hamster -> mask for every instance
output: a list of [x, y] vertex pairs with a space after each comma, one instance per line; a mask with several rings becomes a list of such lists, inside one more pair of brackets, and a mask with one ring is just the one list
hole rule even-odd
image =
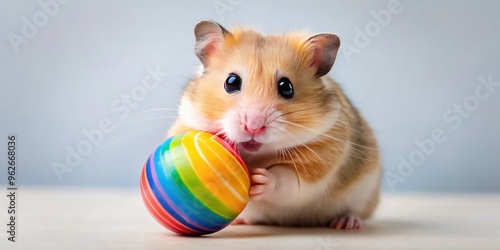
[[371, 128], [343, 93], [338, 84], [327, 76], [333, 65], [340, 45], [338, 36], [327, 33], [312, 35], [299, 32], [265, 36], [249, 28], [237, 27], [229, 31], [214, 21], [205, 20], [196, 24], [194, 29], [195, 39], [195, 52], [202, 64], [202, 70], [186, 87], [180, 101], [178, 118], [168, 132], [169, 136], [195, 129], [207, 131], [219, 135], [237, 148], [249, 170], [251, 185], [249, 192], [250, 202], [233, 224], [260, 224], [284, 226], [329, 227], [337, 229], [358, 229], [362, 227], [362, 220], [371, 216], [379, 200], [381, 172], [377, 143]]

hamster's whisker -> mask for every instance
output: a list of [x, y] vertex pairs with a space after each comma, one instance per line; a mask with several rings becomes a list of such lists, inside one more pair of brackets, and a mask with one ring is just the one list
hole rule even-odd
[[[313, 110], [317, 110], [317, 108], [303, 108], [305, 109], [301, 109], [288, 112], [282, 114], [276, 117], [275, 120], [278, 118], [280, 118], [291, 114], [307, 111]], [[335, 111], [340, 109], [334, 109], [331, 111]]]
[[364, 137], [368, 137], [366, 135], [355, 129], [351, 127], [350, 127], [348, 123], [340, 119], [337, 119], [337, 120], [334, 125], [334, 126], [337, 125], [341, 126], [343, 128], [347, 129], [360, 135]]
[[121, 121], [116, 124], [115, 123], [115, 127], [128, 123], [139, 122], [151, 120], [164, 119], [174, 118], [178, 118], [178, 116], [159, 116], [161, 117], [156, 117], [143, 119], [133, 120], [128, 120], [130, 121], [125, 120]]
[[[296, 151], [300, 152], [303, 157], [303, 158], [307, 159], [309, 164], [311, 164], [310, 160], [299, 150], [295, 147], [288, 148], [288, 150], [290, 150], [294, 152], [300, 162], [303, 169], [306, 168], [306, 167], [303, 162], [301, 157], [299, 157]], [[294, 164], [295, 170], [298, 177], [298, 182], [300, 188], [301, 178], [298, 169], [295, 162], [294, 158], [290, 153], [290, 157], [292, 161]], [[278, 130], [280, 130], [286, 134], [290, 136], [296, 140], [300, 143], [295, 137], [291, 136], [291, 134], [286, 131], [286, 130], [278, 128]], [[307, 174], [307, 171], [306, 172]]]
[[172, 122], [168, 123], [167, 123], [151, 127], [147, 128], [132, 132], [120, 137], [105, 145], [103, 146], [106, 147], [107, 147], [120, 141], [130, 136], [140, 133], [157, 128], [168, 126], [171, 126], [172, 124]]
[[276, 117], [277, 118], [278, 118], [288, 115], [295, 113], [306, 111], [310, 110], [314, 110], [314, 108], [303, 108], [305, 109], [301, 109], [288, 112], [282, 114]]
[[277, 146], [275, 142], [272, 142], [273, 148], [274, 146], [275, 158], [276, 158], [280, 161], [278, 162], [281, 163], [281, 155], [278, 155], [280, 150], [277, 149]]
[[360, 154], [366, 157], [367, 158], [361, 158], [355, 155], [354, 155], [347, 153], [347, 154], [351, 156], [359, 159], [368, 160], [376, 162], [378, 162], [378, 161], [370, 157], [363, 152], [353, 146], [363, 147], [364, 148], [375, 150], [375, 149], [361, 145], [351, 142], [342, 140], [332, 136], [325, 133], [320, 132], [311, 128], [304, 126], [291, 122], [283, 120], [280, 120], [280, 122], [287, 124], [293, 125], [316, 133], [319, 135], [321, 135], [336, 141], [340, 143], [345, 145], [350, 146], [350, 148], [356, 151]]
[[162, 108], [153, 108], [155, 109], [150, 109], [141, 111], [130, 115], [126, 118], [130, 118], [138, 115], [141, 114], [149, 112], [158, 111], [172, 111], [177, 112], [178, 110], [178, 109]]
[[[305, 157], [303, 153], [295, 147], [290, 147], [292, 148], [289, 148], [291, 152], [293, 152], [296, 156], [297, 157], [293, 159], [297, 159], [300, 163], [300, 165], [303, 169], [304, 168], [306, 167], [303, 161], [302, 162], [302, 158], [306, 159], [308, 157]], [[297, 151], [303, 156], [301, 157], [300, 157], [297, 152]]]
[[119, 121], [115, 124], [114, 125], [115, 127], [122, 124], [131, 122], [135, 122], [142, 121], [158, 119], [169, 118], [178, 118], [178, 115], [174, 116], [161, 116], [150, 118], [143, 119], [131, 120], [130, 119], [135, 117], [141, 114], [147, 113], [155, 111], [177, 111], [177, 109], [157, 108], [155, 109], [150, 109], [138, 112], [139, 113], [132, 114]]
[[292, 155], [290, 151], [290, 148], [286, 148], [282, 150], [286, 154], [286, 158], [289, 158], [291, 160], [294, 167], [294, 169], [297, 175], [298, 179], [299, 189], [300, 187], [300, 182], [301, 184], [300, 179], [301, 179], [299, 171], [293, 156]]
[[[297, 150], [297, 148], [293, 147], [288, 149], [295, 154], [296, 158], [300, 161], [301, 165], [300, 165], [302, 169], [305, 169], [306, 167], [302, 161], [300, 156], [298, 155], [297, 151], [301, 152], [299, 151], [301, 150]], [[297, 181], [300, 189], [301, 184], [301, 180], [299, 172], [298, 174], [298, 169], [295, 164], [295, 169], [298, 179], [297, 177]], [[291, 156], [292, 160], [293, 162], [295, 158]]]
[[[319, 162], [322, 162], [323, 160], [317, 153], [308, 146], [307, 145], [303, 143], [290, 133], [289, 133], [285, 131], [285, 133], [296, 141], [302, 146], [303, 146], [313, 153], [317, 158]], [[304, 155], [303, 154], [300, 150], [298, 150], [306, 160], [307, 158], [310, 164], [311, 163], [309, 159]]]
[[285, 158], [283, 154], [283, 149], [280, 149], [279, 152], [277, 152], [279, 155], [279, 159], [278, 157], [279, 161], [280, 164], [284, 162], [283, 159]]
[[304, 126], [288, 121], [284, 120], [280, 120], [280, 122], [281, 122], [299, 127], [309, 130], [318, 134], [318, 135], [322, 135], [326, 137], [330, 138], [339, 142], [343, 144], [346, 144], [353, 145], [361, 147], [372, 150], [376, 150], [375, 148], [369, 147], [351, 142], [347, 142], [332, 136], [325, 133], [323, 133], [314, 129]]

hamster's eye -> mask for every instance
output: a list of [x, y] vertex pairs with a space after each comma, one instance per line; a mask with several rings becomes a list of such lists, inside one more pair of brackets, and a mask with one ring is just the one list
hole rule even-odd
[[293, 97], [294, 93], [293, 86], [291, 82], [288, 78], [284, 77], [282, 77], [278, 82], [278, 91], [281, 96], [286, 99], [289, 99]]
[[232, 93], [240, 90], [241, 88], [241, 79], [238, 75], [234, 73], [230, 73], [224, 84], [225, 91], [228, 93]]

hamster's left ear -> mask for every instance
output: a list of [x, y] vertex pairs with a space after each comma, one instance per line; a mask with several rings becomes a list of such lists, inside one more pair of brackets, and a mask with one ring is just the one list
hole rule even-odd
[[321, 33], [323, 34], [318, 34], [311, 37], [306, 41], [306, 43], [313, 54], [312, 58], [309, 65], [316, 69], [315, 77], [320, 77], [327, 74], [331, 69], [335, 61], [340, 44], [340, 40], [338, 36], [334, 34], [326, 33]]
[[195, 52], [198, 57], [206, 68], [208, 62], [208, 58], [213, 55], [222, 44], [225, 36], [232, 34], [226, 30], [226, 29], [216, 22], [212, 20], [204, 20], [197, 23], [194, 29], [195, 39], [196, 37], [195, 48]]

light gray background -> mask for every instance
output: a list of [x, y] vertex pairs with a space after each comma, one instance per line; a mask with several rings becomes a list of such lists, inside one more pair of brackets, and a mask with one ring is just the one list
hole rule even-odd
[[[8, 38], [8, 34], [22, 35], [23, 17], [31, 19], [44, 9], [35, 1], [2, 1], [0, 12], [0, 116], [0, 161], [3, 169], [6, 161], [6, 138], [9, 133], [18, 134], [18, 185], [107, 185], [137, 188], [142, 165], [150, 153], [164, 138], [175, 111], [157, 109], [175, 109], [183, 87], [199, 64], [193, 52], [193, 27], [197, 21], [207, 18], [214, 19], [228, 28], [237, 23], [254, 26], [264, 33], [281, 33], [296, 29], [305, 29], [313, 32], [330, 32], [338, 34], [344, 45], [354, 45], [357, 27], [362, 29], [375, 19], [369, 12], [387, 10], [388, 0], [371, 1], [280, 1], [220, 0], [216, 1], [70, 1], [63, 5], [34, 36], [18, 47], [17, 54]], [[384, 178], [384, 191], [500, 191], [500, 86], [487, 98], [454, 130], [454, 123], [443, 120], [443, 113], [474, 95], [481, 76], [500, 82], [500, 3], [496, 1], [418, 1], [400, 0], [401, 12], [392, 16], [389, 24], [370, 40], [367, 46], [349, 58], [341, 51], [331, 74], [340, 83], [347, 94], [372, 125], [379, 139], [386, 174], [401, 181], [392, 185]], [[81, 131], [97, 129], [102, 118], [121, 123], [103, 138], [81, 162], [59, 181], [53, 169], [54, 162], [66, 163], [67, 147], [73, 148], [86, 139]], [[130, 94], [148, 73], [146, 68], [158, 66], [170, 75], [133, 108], [129, 108], [130, 115], [119, 118], [123, 113], [113, 111], [110, 106], [124, 94]], [[407, 159], [419, 149], [415, 141], [431, 137], [432, 131], [440, 127], [447, 136], [412, 172], [399, 173], [400, 157]], [[228, 6], [225, 12], [218, 11], [213, 3]], [[5, 170], [0, 169], [0, 183], [5, 184]]]

